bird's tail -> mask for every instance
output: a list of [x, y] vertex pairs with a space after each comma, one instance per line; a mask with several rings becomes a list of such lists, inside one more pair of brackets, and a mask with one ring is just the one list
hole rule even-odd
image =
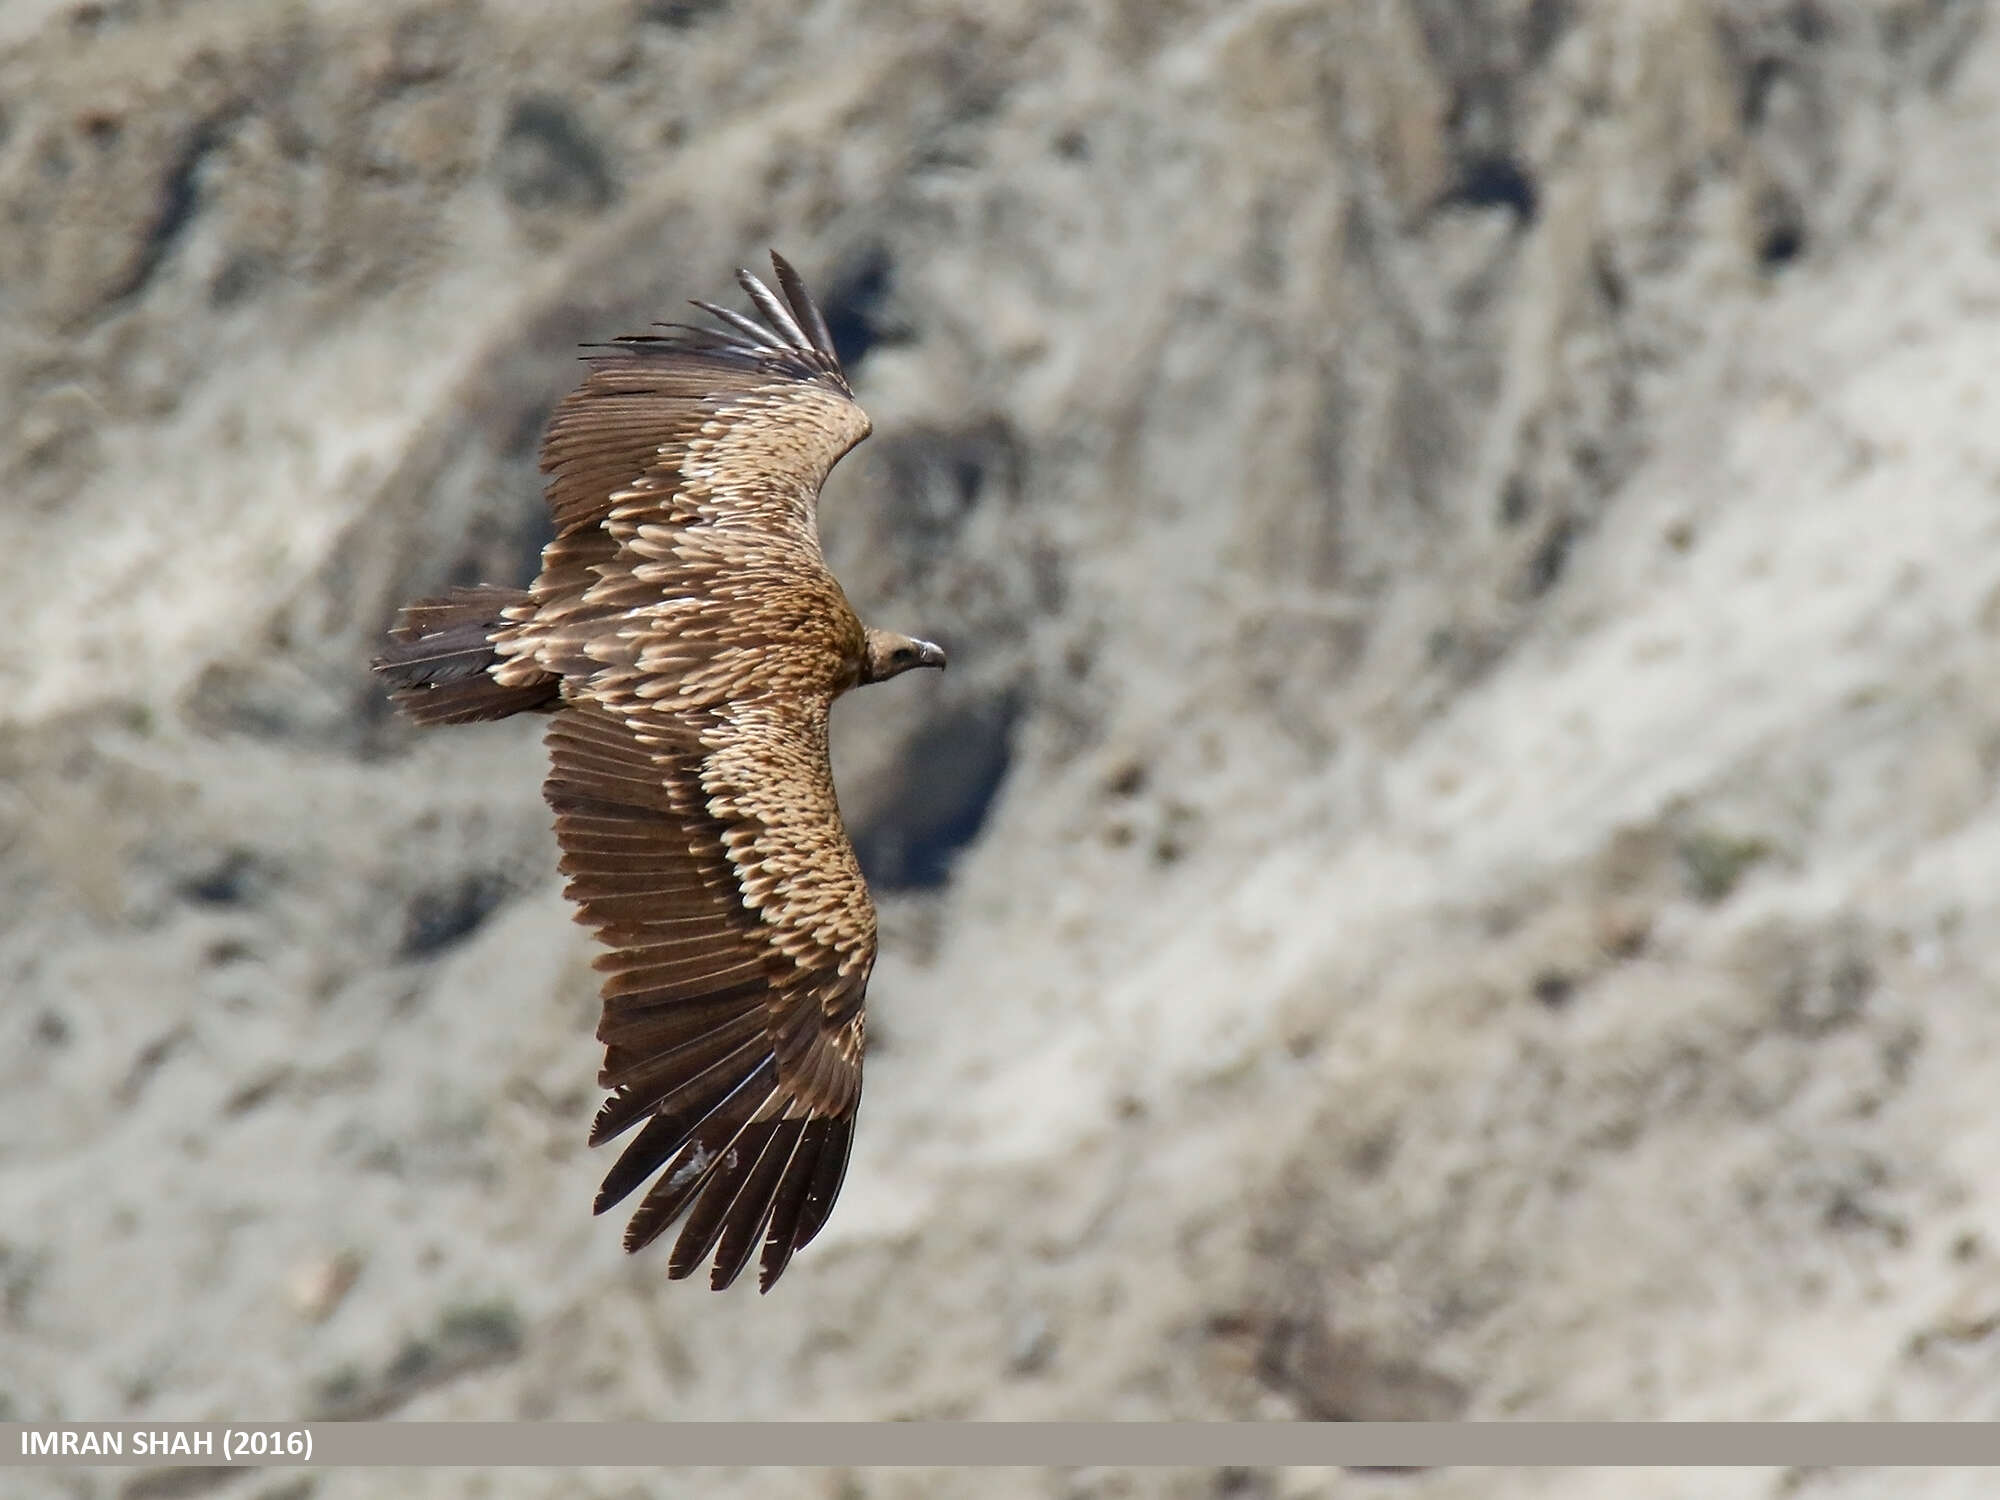
[[373, 663], [373, 670], [392, 687], [391, 700], [408, 718], [421, 725], [453, 724], [502, 718], [520, 712], [553, 706], [558, 696], [559, 680], [551, 674], [516, 686], [497, 682], [488, 670], [502, 659], [492, 645], [494, 633], [509, 624], [502, 612], [529, 599], [525, 591], [489, 585], [456, 588], [444, 597], [420, 600], [404, 607], [382, 654]]

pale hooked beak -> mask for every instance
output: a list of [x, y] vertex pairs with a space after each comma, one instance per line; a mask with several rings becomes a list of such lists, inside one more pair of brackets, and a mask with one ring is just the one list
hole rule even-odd
[[922, 667], [933, 667], [943, 670], [947, 664], [946, 654], [942, 648], [931, 642], [913, 639], [913, 643], [917, 650], [918, 656], [917, 664]]

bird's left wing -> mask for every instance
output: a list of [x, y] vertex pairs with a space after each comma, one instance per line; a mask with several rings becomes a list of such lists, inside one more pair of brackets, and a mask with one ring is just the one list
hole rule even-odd
[[653, 519], [642, 506], [613, 498], [627, 487], [650, 495], [653, 508], [668, 512], [684, 489], [713, 509], [738, 508], [761, 524], [811, 522], [810, 507], [832, 466], [871, 429], [844, 374], [823, 314], [790, 263], [772, 253], [782, 298], [745, 269], [737, 277], [755, 307], [755, 317], [701, 301], [693, 303], [725, 325], [726, 331], [674, 323], [586, 351], [587, 378], [557, 406], [544, 437], [540, 461], [547, 478], [546, 497], [558, 537], [622, 520], [636, 524]]
[[835, 463], [871, 431], [840, 366], [825, 318], [790, 264], [772, 254], [782, 298], [746, 271], [738, 272], [756, 316], [699, 302], [727, 331], [668, 324], [660, 334], [627, 337], [589, 352], [586, 379], [558, 405], [543, 440], [541, 459], [555, 537], [545, 549], [530, 608], [509, 616], [522, 622], [496, 642], [503, 655], [523, 658], [520, 671], [582, 678], [603, 664], [620, 615], [669, 600], [700, 608], [705, 621], [682, 621], [672, 633], [685, 645], [716, 629], [740, 636], [755, 633], [770, 601], [782, 616], [792, 587], [788, 576], [766, 590], [741, 567], [746, 550], [769, 554], [797, 574], [823, 575], [816, 520], [818, 492]]

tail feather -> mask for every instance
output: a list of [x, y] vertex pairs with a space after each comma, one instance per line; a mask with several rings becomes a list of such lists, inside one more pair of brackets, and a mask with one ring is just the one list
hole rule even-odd
[[455, 589], [445, 597], [420, 600], [405, 607], [372, 669], [392, 687], [391, 700], [406, 716], [423, 725], [477, 722], [554, 705], [560, 684], [553, 675], [513, 686], [495, 681], [488, 670], [502, 660], [491, 644], [494, 633], [507, 624], [503, 611], [529, 599], [525, 591], [488, 585]]

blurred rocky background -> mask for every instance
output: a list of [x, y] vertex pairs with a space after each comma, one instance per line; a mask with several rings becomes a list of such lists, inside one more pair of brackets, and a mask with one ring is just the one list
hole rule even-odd
[[[0, 1415], [9, 1418], [1978, 1418], [2000, 1417], [2000, 46], [1979, 0], [407, 0], [5, 0], [0, 41]], [[675, 1284], [593, 1217], [594, 977], [556, 885], [535, 722], [417, 736], [389, 718], [365, 662], [398, 601], [453, 581], [527, 579], [544, 535], [534, 445], [579, 345], [674, 316], [776, 245], [819, 287], [877, 435], [835, 474], [824, 507], [828, 552], [868, 618], [945, 641], [952, 671], [874, 691], [836, 720], [842, 793], [885, 912], [866, 1106], [840, 1209], [771, 1297]], [[721, 1474], [698, 1492], [752, 1496], [1808, 1496], [1973, 1494], [1945, 1476], [1784, 1473], [1369, 1473]], [[412, 1497], [653, 1494], [632, 1477], [439, 1470], [395, 1477]], [[381, 1494], [360, 1472], [212, 1481], [253, 1500]], [[49, 1474], [47, 1494], [124, 1498], [143, 1478]]]

